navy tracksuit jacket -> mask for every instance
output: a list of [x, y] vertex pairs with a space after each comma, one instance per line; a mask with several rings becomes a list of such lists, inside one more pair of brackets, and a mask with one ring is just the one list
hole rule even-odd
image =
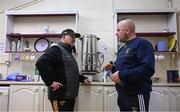
[[127, 42], [124, 46], [120, 48], [117, 55], [117, 59], [115, 63], [116, 67], [115, 71], [119, 71], [119, 76], [121, 80], [121, 83], [116, 83], [116, 88], [118, 92], [118, 93], [126, 95], [134, 95], [141, 94], [150, 93], [152, 84], [151, 76], [154, 74], [155, 70], [154, 71], [155, 66], [155, 62], [153, 48], [150, 42], [144, 39], [137, 37]]

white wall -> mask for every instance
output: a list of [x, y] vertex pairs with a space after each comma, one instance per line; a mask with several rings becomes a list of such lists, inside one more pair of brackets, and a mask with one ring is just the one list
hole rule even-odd
[[[39, 1], [39, 2], [28, 5], [18, 10], [71, 10], [75, 10], [79, 11], [79, 25], [78, 30], [82, 35], [85, 34], [90, 34], [88, 33], [94, 34], [101, 38], [100, 42], [99, 42], [101, 47], [102, 44], [108, 48], [106, 52], [105, 61], [106, 64], [109, 60], [114, 60], [115, 56], [114, 51], [115, 53], [114, 46], [114, 36], [115, 30], [113, 26], [113, 20], [114, 18], [113, 11], [117, 9], [135, 9], [133, 8], [140, 9], [152, 9], [167, 8], [168, 6], [168, 0], [36, 0]], [[31, 0], [0, 0], [0, 11], [4, 11], [4, 10], [13, 8], [28, 2], [31, 2]], [[166, 77], [166, 71], [169, 67], [170, 61], [169, 57], [167, 60], [158, 64], [156, 64], [157, 68], [156, 76], [161, 76], [164, 80]], [[4, 15], [0, 14], [1, 23], [0, 26], [0, 40], [4, 40], [3, 34], [4, 32]], [[173, 5], [175, 8], [179, 8], [180, 11], [179, 4], [180, 6], [180, 0], [174, 0]], [[177, 58], [176, 60], [179, 60], [179, 54]], [[161, 66], [163, 63], [164, 67]]]

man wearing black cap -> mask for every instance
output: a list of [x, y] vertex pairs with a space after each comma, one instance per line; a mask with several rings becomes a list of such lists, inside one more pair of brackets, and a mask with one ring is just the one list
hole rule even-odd
[[72, 29], [65, 29], [61, 34], [60, 42], [58, 44], [54, 45], [47, 50], [37, 61], [36, 66], [42, 78], [42, 79], [48, 87], [48, 97], [51, 102], [54, 111], [74, 111], [75, 99], [78, 95], [79, 83], [80, 82], [87, 84], [90, 84], [90, 81], [85, 77], [81, 75], [79, 75], [78, 65], [75, 59], [71, 53], [72, 51], [72, 47], [74, 46], [76, 38], [80, 37], [81, 36], [79, 33], [75, 33]]

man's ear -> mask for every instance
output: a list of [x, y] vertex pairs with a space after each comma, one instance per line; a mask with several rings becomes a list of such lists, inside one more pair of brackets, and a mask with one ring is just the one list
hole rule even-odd
[[65, 36], [62, 36], [63, 41], [65, 38]]
[[128, 27], [126, 30], [126, 34], [129, 34], [130, 30]]
[[66, 40], [65, 39], [65, 36], [63, 36], [59, 39], [62, 41]]

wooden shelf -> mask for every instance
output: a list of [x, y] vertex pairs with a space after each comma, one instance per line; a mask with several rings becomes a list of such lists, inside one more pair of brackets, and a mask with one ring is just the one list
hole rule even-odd
[[176, 51], [154, 51], [154, 53], [165, 53], [176, 54], [178, 52]]
[[[155, 54], [158, 54], [160, 53], [167, 54], [165, 53], [170, 54], [177, 54], [179, 52], [175, 51], [154, 51]], [[114, 53], [117, 55], [117, 52]]]
[[45, 52], [40, 52], [32, 51], [28, 52], [30, 51], [5, 51], [5, 53], [43, 53]]
[[176, 12], [178, 10], [175, 8], [167, 8], [165, 9], [117, 9], [114, 11], [118, 14], [122, 14], [120, 15], [125, 14], [132, 14], [130, 15], [135, 14], [142, 14], [140, 15], [145, 14], [167, 14]]
[[34, 16], [35, 17], [39, 17], [46, 16], [44, 17], [51, 16], [49, 17], [56, 16], [75, 16], [75, 14], [26, 14], [22, 15], [12, 15], [15, 17], [29, 17], [27, 16], [31, 17]]
[[150, 37], [168, 37], [173, 35], [177, 33], [174, 32], [140, 32], [136, 33], [137, 36], [141, 36]]
[[19, 38], [17, 37], [31, 38], [45, 37], [52, 38], [57, 38], [61, 36], [61, 34], [51, 34], [47, 33], [41, 34], [26, 34], [14, 33], [10, 33], [12, 34], [7, 34], [8, 37]]
[[51, 10], [41, 11], [37, 11], [29, 10], [31, 11], [23, 10], [18, 10], [14, 11], [13, 10], [9, 11], [5, 11], [5, 14], [9, 16], [20, 16], [24, 17], [29, 16], [76, 16], [78, 13], [78, 11], [62, 10], [56, 11], [58, 10], [55, 11]]

